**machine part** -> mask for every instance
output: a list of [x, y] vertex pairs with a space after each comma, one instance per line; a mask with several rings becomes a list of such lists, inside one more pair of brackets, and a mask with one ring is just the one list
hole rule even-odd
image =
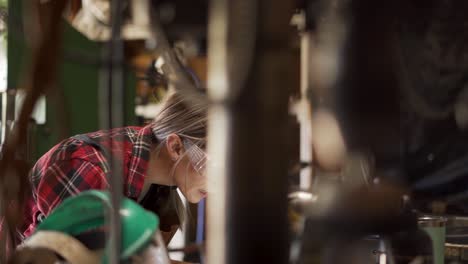
[[371, 187], [372, 186], [375, 175], [373, 158], [371, 154], [359, 152], [352, 152], [347, 155], [344, 164], [340, 173], [342, 176], [343, 183], [347, 189], [351, 189], [356, 188], [363, 185]]
[[302, 241], [306, 222], [306, 218], [303, 213], [303, 208], [317, 201], [318, 197], [310, 192], [304, 191], [296, 191], [288, 194], [289, 205], [288, 212], [288, 218], [290, 226], [293, 239], [291, 241], [289, 257], [289, 262], [293, 264], [300, 263], [300, 258], [302, 254]]
[[395, 264], [434, 264], [433, 259], [433, 248], [431, 238], [428, 233], [421, 229], [417, 228], [416, 229], [402, 230], [394, 234], [390, 238], [391, 248], [395, 260]]
[[445, 251], [445, 255], [446, 261], [450, 261], [447, 263], [468, 263], [468, 218], [463, 216], [452, 216], [447, 218], [446, 228]]
[[110, 27], [111, 21], [111, 5], [109, 1], [107, 0], [82, 0], [82, 3], [83, 9], [87, 10], [91, 14], [101, 23], [105, 25], [109, 25]]
[[[312, 108], [309, 96], [310, 94], [310, 56], [312, 45], [312, 40], [313, 40], [311, 32], [305, 31], [305, 13], [302, 12], [293, 16], [292, 23], [295, 23], [300, 31], [301, 47], [300, 61], [301, 65], [300, 82], [301, 98], [297, 106], [296, 115], [300, 125], [300, 160], [305, 161], [312, 162], [312, 139], [311, 141], [312, 125], [311, 112]], [[300, 171], [300, 188], [304, 190], [310, 190], [312, 186], [312, 182], [313, 168], [310, 166]]]
[[[333, 87], [339, 75], [339, 54], [346, 30], [340, 13], [343, 5], [342, 1], [308, 1], [306, 5], [319, 5], [321, 8], [314, 8], [323, 12], [320, 16], [312, 17], [311, 10], [296, 15], [295, 20], [300, 31], [301, 43], [301, 99], [299, 105], [298, 118], [300, 125], [300, 152], [301, 160], [309, 161], [313, 159], [316, 165], [327, 170], [339, 170], [342, 165], [346, 149], [336, 118], [330, 111], [319, 111], [312, 113], [312, 104], [315, 109], [330, 107], [324, 105], [326, 100], [321, 99], [330, 97], [333, 93]], [[313, 181], [312, 177], [315, 173], [312, 167], [301, 172], [300, 181], [301, 188], [309, 189], [313, 188]], [[322, 22], [318, 27], [318, 32], [312, 32], [310, 26], [306, 23], [311, 19], [318, 19]]]
[[[43, 231], [49, 231], [60, 232], [67, 235], [78, 237], [83, 234], [104, 228], [106, 224], [105, 219], [112, 206], [110, 194], [107, 192], [93, 190], [84, 192], [76, 196], [67, 199], [59, 206], [39, 225], [31, 238], [33, 242], [25, 242], [26, 247], [30, 243], [36, 243], [37, 239], [32, 238]], [[135, 202], [127, 198], [122, 200], [121, 207], [118, 213], [122, 223], [122, 234], [120, 243], [122, 251], [119, 252], [118, 261], [128, 259], [141, 252], [151, 244], [159, 228], [159, 220], [157, 216], [144, 209]], [[107, 263], [111, 263], [106, 253], [103, 260]], [[158, 246], [165, 246], [161, 239]], [[109, 247], [109, 242], [106, 246]]]
[[[339, 239], [324, 239], [325, 243], [320, 263], [331, 264], [386, 264], [395, 264], [393, 257], [386, 241], [382, 238], [377, 236], [372, 237], [358, 238], [350, 238], [341, 240]], [[303, 263], [314, 263], [307, 259], [307, 255], [306, 254]]]
[[[401, 91], [407, 101], [406, 107], [421, 117], [427, 120], [441, 120], [450, 118], [453, 114], [455, 101], [458, 94], [466, 83], [466, 75], [468, 58], [464, 44], [467, 38], [466, 29], [466, 18], [463, 12], [467, 7], [467, 3], [462, 1], [450, 1], [446, 4], [436, 1], [428, 2], [424, 9], [418, 1], [402, 1], [399, 5], [399, 16], [396, 22], [397, 38], [395, 44], [399, 50], [400, 72], [403, 81]], [[454, 35], [453, 32], [460, 32]]]
[[[210, 193], [210, 201], [207, 207], [207, 225], [210, 226], [210, 230], [207, 234], [207, 259], [208, 263], [218, 263], [223, 264], [227, 263], [227, 252], [228, 248], [227, 241], [225, 236], [228, 229], [228, 217], [226, 214], [227, 194], [228, 188], [228, 156], [227, 152], [232, 132], [232, 126], [228, 110], [225, 106], [213, 104], [209, 109], [208, 136], [208, 142], [216, 142], [216, 144], [208, 144], [208, 154], [219, 167], [208, 167], [207, 173], [208, 181], [208, 191], [216, 190], [216, 193]], [[210, 14], [208, 32], [208, 46], [210, 47], [208, 51], [208, 93], [210, 98], [216, 98], [223, 99], [223, 95], [227, 94], [229, 87], [227, 63], [227, 29], [228, 25], [227, 8], [228, 0], [210, 1]]]
[[402, 197], [409, 191], [399, 186], [394, 186], [382, 183], [371, 188], [364, 186], [352, 190], [344, 191], [341, 189], [336, 190], [335, 197], [330, 201], [322, 201], [320, 193], [316, 202], [310, 203], [303, 209], [310, 222], [314, 222], [322, 230], [327, 232], [331, 235], [343, 236], [365, 234], [386, 234], [416, 227], [416, 217], [413, 212], [407, 212], [403, 210]]
[[[347, 31], [347, 27], [343, 15], [347, 1], [333, 1], [307, 1], [308, 7], [298, 28], [309, 31], [301, 32], [301, 116], [299, 120], [301, 127], [301, 160], [311, 160], [322, 169], [333, 171], [341, 170], [346, 154], [346, 148], [341, 129], [333, 109], [335, 90], [335, 85], [340, 75], [340, 56]], [[301, 180], [309, 179], [312, 186], [312, 169], [302, 171]], [[311, 27], [307, 24], [310, 19], [316, 19], [320, 21], [315, 31], [311, 31]], [[320, 11], [320, 15], [316, 14], [311, 14], [312, 6], [316, 6], [314, 13]]]
[[23, 243], [20, 248], [36, 249], [41, 248], [47, 249], [58, 254], [70, 263], [83, 263], [96, 264], [100, 263], [100, 258], [98, 254], [90, 250], [79, 241], [75, 238], [67, 234], [61, 232], [51, 231], [40, 231], [37, 232]]
[[379, 238], [379, 247], [377, 257], [377, 264], [390, 264], [394, 263], [393, 255], [392, 252], [391, 247], [388, 240], [386, 238], [380, 237]]
[[[31, 50], [33, 59], [29, 74], [24, 86], [26, 93], [23, 106], [11, 137], [7, 139], [2, 148], [2, 158], [0, 162], [0, 185], [2, 190], [0, 192], [0, 207], [2, 215], [6, 219], [3, 223], [3, 230], [7, 230], [0, 235], [5, 237], [5, 233], [15, 234], [16, 225], [20, 222], [16, 221], [21, 219], [21, 210], [9, 210], [12, 201], [16, 202], [16, 208], [22, 208], [24, 202], [29, 192], [28, 167], [24, 160], [17, 161], [16, 156], [17, 150], [26, 144], [27, 136], [27, 131], [31, 114], [39, 97], [47, 91], [55, 86], [58, 58], [57, 60], [61, 45], [62, 23], [59, 22], [62, 18], [62, 13], [65, 8], [65, 1], [51, 1], [42, 5], [37, 1], [28, 1], [29, 6], [41, 23], [32, 24], [31, 31], [33, 35], [37, 32], [41, 32], [42, 37], [30, 43]], [[1, 244], [0, 262], [5, 262], [7, 245]], [[12, 243], [10, 248], [14, 248], [15, 237], [9, 237]]]
[[[124, 74], [124, 42], [122, 34], [122, 28], [124, 21], [123, 13], [124, 5], [124, 0], [118, 0], [110, 2], [111, 15], [110, 19], [111, 29], [111, 35], [103, 52], [103, 56], [108, 66], [102, 70], [101, 74], [102, 78], [101, 89], [99, 89], [99, 100], [100, 128], [107, 129], [124, 126], [124, 111], [123, 106], [125, 105], [124, 94], [124, 85], [125, 81]], [[119, 214], [122, 200], [123, 178], [123, 164], [116, 162], [116, 157], [110, 156], [108, 159], [112, 173], [107, 175], [110, 186], [112, 209], [107, 211], [107, 219], [111, 231], [107, 233], [108, 245], [107, 250], [106, 248], [110, 263], [118, 263], [120, 253], [122, 249], [120, 248], [121, 234], [121, 219]], [[118, 144], [111, 140], [111, 146]]]
[[466, 244], [461, 244], [445, 243], [445, 259], [449, 261], [448, 263], [451, 263], [464, 264], [468, 263], [468, 245]]
[[229, 4], [228, 16], [232, 17], [228, 26], [229, 41], [227, 44], [228, 75], [230, 88], [227, 94], [221, 98], [228, 101], [233, 103], [242, 92], [246, 85], [247, 78], [250, 73], [253, 66], [253, 61], [256, 41], [257, 39], [257, 29], [258, 25], [257, 20], [257, 15], [258, 1], [240, 0], [237, 1], [230, 1]]
[[208, 105], [208, 101], [200, 89], [195, 86], [190, 80], [188, 73], [184, 69], [177, 57], [169, 42], [160, 22], [160, 20], [153, 7], [147, 11], [150, 12], [151, 30], [151, 35], [147, 43], [149, 49], [153, 50], [159, 57], [156, 63], [157, 63], [156, 68], [161, 70], [164, 74], [169, 84], [179, 92], [190, 105]]
[[339, 171], [344, 165], [346, 161], [347, 150], [342, 131], [337, 120], [333, 113], [325, 109], [320, 109], [315, 112], [313, 117], [312, 126], [313, 128], [312, 143], [314, 147], [314, 161], [319, 167], [329, 171]]
[[22, 248], [18, 248], [7, 263], [10, 264], [58, 264], [58, 263], [62, 264], [61, 259], [54, 251], [44, 248], [39, 247], [37, 248], [32, 248], [24, 247]]
[[[295, 81], [294, 55], [291, 51], [290, 39], [295, 35], [289, 21], [294, 12], [294, 3], [290, 1], [262, 1], [256, 1], [256, 33], [252, 64], [244, 85], [236, 92], [231, 82], [228, 47], [231, 37], [235, 37], [231, 23], [238, 18], [230, 16], [233, 1], [212, 1], [209, 34], [209, 94], [214, 103], [210, 110], [209, 120], [208, 141], [218, 143], [208, 145], [208, 153], [219, 168], [208, 169], [208, 182], [216, 182], [216, 186], [209, 184], [208, 189], [217, 191], [210, 194], [208, 209], [208, 262], [224, 264], [237, 263], [287, 263], [289, 258], [289, 234], [287, 217], [288, 161], [287, 152], [288, 103], [289, 91], [285, 88]], [[227, 97], [238, 92], [233, 101]]]
[[432, 252], [434, 264], [443, 264], [444, 262], [445, 241], [446, 237], [446, 224], [447, 220], [445, 217], [437, 216], [422, 216], [418, 218], [418, 226], [426, 232], [430, 236], [432, 243]]
[[[107, 0], [82, 0], [82, 8], [75, 14], [68, 16], [69, 21], [73, 27], [86, 36], [90, 40], [102, 42], [109, 41], [112, 35], [111, 16], [111, 1]], [[149, 20], [149, 16], [148, 12], [149, 8], [149, 0], [138, 0], [136, 1], [124, 1], [126, 6], [130, 3], [130, 11], [131, 16], [126, 16], [122, 26], [122, 37], [126, 40], [140, 40], [147, 39], [150, 35]], [[123, 17], [125, 13], [121, 12], [119, 16]]]

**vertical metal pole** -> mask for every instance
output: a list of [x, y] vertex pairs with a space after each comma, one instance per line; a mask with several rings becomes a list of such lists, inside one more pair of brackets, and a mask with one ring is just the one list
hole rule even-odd
[[[123, 21], [122, 4], [122, 0], [113, 0], [111, 3], [111, 19], [112, 31], [110, 40], [105, 48], [104, 53], [107, 63], [106, 68], [103, 73], [103, 87], [101, 87], [99, 94], [100, 98], [99, 102], [101, 127], [106, 129], [118, 127], [122, 127], [124, 123], [123, 119], [124, 115], [124, 59], [123, 40], [121, 36], [121, 29]], [[114, 162], [114, 159], [119, 157], [111, 157], [110, 163], [111, 171], [108, 175], [108, 180], [110, 184], [110, 189], [112, 208], [109, 219], [110, 228], [108, 236], [108, 259], [109, 263], [119, 263], [121, 247], [121, 221], [119, 213], [123, 190], [123, 169], [120, 162]], [[111, 140], [111, 146], [114, 146], [115, 142]]]
[[[311, 107], [309, 95], [310, 81], [309, 75], [310, 65], [311, 36], [310, 32], [305, 31], [301, 33], [301, 53], [300, 57], [301, 69], [300, 84], [301, 90], [300, 115], [299, 119], [300, 125], [300, 161], [307, 162], [312, 162], [312, 143], [311, 136], [312, 130], [311, 111]], [[312, 185], [312, 167], [309, 166], [301, 170], [300, 175], [300, 188], [306, 190], [310, 190]]]
[[215, 102], [209, 109], [208, 121], [208, 143], [208, 153], [212, 160], [213, 164], [218, 164], [218, 166], [208, 166], [207, 172], [208, 178], [208, 188], [210, 195], [207, 210], [207, 225], [209, 228], [207, 231], [207, 258], [206, 260], [208, 264], [222, 264], [226, 263], [226, 197], [227, 188], [226, 184], [228, 173], [227, 163], [228, 159], [227, 150], [229, 146], [228, 142], [230, 137], [230, 121], [226, 106], [221, 103], [225, 100], [229, 90], [227, 59], [227, 52], [228, 0], [210, 0], [210, 13], [208, 35], [208, 93], [210, 98]]
[[16, 90], [11, 88], [6, 90], [2, 95], [2, 144], [5, 143], [8, 138], [11, 131], [15, 120]]
[[213, 158], [213, 162], [224, 169], [216, 168], [209, 170], [209, 182], [217, 182], [216, 186], [209, 186], [214, 192], [208, 204], [209, 229], [208, 238], [208, 263], [212, 264], [233, 263], [288, 263], [288, 253], [287, 188], [287, 159], [288, 87], [294, 80], [293, 54], [289, 46], [292, 28], [289, 24], [293, 11], [294, 1], [279, 0], [275, 1], [257, 0], [257, 25], [255, 49], [252, 67], [248, 75], [246, 83], [236, 98], [222, 98], [230, 90], [226, 50], [228, 21], [222, 20], [222, 16], [227, 14], [225, 1], [214, 0], [212, 4], [210, 24], [209, 55], [209, 94], [215, 105], [210, 109], [209, 130], [209, 152]]
[[150, 23], [150, 15], [149, 17], [150, 4], [149, 0], [134, 0], [132, 1], [131, 2], [131, 11], [133, 22], [133, 24], [137, 25], [141, 27], [148, 27]]
[[3, 144], [5, 142], [6, 138], [7, 128], [6, 124], [7, 120], [7, 112], [6, 114], [7, 108], [7, 102], [8, 104], [7, 98], [7, 94], [8, 93], [4, 92], [0, 95], [2, 95], [2, 105], [1, 128], [1, 133], [0, 142]]

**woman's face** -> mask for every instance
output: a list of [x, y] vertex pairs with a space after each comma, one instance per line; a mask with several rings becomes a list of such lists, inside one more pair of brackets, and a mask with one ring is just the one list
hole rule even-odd
[[179, 189], [190, 203], [198, 203], [199, 201], [207, 196], [206, 183], [206, 171], [205, 167], [206, 161], [206, 155], [204, 151], [196, 145], [189, 143], [184, 143], [184, 148], [185, 152], [175, 164], [174, 175], [175, 182]]

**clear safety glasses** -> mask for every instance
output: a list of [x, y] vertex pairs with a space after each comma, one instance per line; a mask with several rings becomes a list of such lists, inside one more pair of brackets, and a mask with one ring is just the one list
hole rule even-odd
[[187, 155], [193, 166], [196, 171], [202, 175], [205, 175], [206, 171], [206, 166], [209, 159], [207, 155], [204, 150], [195, 144], [188, 140], [184, 140], [184, 146], [186, 150]]

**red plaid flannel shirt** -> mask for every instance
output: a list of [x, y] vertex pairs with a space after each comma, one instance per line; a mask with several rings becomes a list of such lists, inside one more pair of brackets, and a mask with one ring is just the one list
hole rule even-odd
[[[56, 145], [37, 161], [30, 174], [33, 192], [26, 206], [24, 224], [22, 230], [18, 230], [26, 237], [31, 235], [37, 225], [57, 206], [67, 197], [76, 195], [83, 191], [91, 189], [104, 189], [110, 187], [106, 178], [109, 166], [104, 154], [95, 147], [74, 138], [69, 138]], [[98, 131], [87, 135], [106, 149], [122, 162], [124, 169], [124, 195], [136, 201], [141, 193], [150, 155], [150, 151], [154, 138], [150, 126], [144, 127], [129, 127], [113, 129], [108, 131]], [[113, 139], [115, 145], [111, 146], [109, 138]]]

